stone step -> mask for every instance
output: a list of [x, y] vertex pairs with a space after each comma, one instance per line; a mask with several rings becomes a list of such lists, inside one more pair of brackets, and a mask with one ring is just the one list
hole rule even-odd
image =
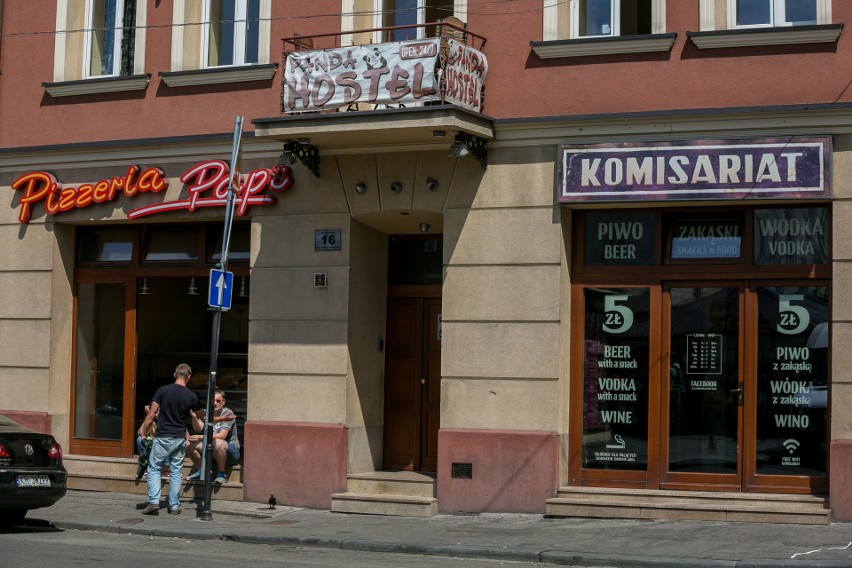
[[436, 497], [435, 480], [434, 476], [413, 472], [380, 472], [355, 473], [347, 476], [347, 493], [358, 493], [382, 495], [398, 495], [424, 497]]
[[[135, 458], [117, 458], [93, 456], [65, 455], [62, 460], [68, 472], [68, 489], [105, 492], [118, 492], [145, 495], [147, 491], [147, 483], [145, 477], [137, 482], [135, 478], [138, 462]], [[226, 471], [229, 475], [227, 483], [213, 485], [213, 495], [216, 499], [232, 501], [243, 501], [242, 467], [238, 465]], [[183, 496], [198, 498], [204, 498], [204, 482], [183, 482]], [[191, 472], [191, 462], [186, 460], [182, 469], [182, 477], [184, 478]], [[168, 480], [163, 480], [163, 487], [168, 487]]]
[[545, 515], [557, 517], [582, 517], [683, 520], [735, 521], [792, 524], [829, 524], [831, 515], [825, 498], [811, 495], [788, 495], [752, 493], [729, 493], [611, 489], [580, 487], [560, 487], [557, 497], [546, 500]]
[[381, 495], [365, 493], [350, 493], [331, 494], [331, 512], [384, 515], [389, 516], [428, 517], [436, 515], [438, 511], [438, 503], [436, 498], [430, 497], [395, 495]]

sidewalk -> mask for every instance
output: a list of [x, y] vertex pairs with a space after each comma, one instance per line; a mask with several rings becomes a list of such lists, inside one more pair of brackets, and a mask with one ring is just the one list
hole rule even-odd
[[185, 499], [181, 515], [167, 515], [164, 503], [159, 516], [141, 516], [140, 511], [145, 505], [145, 497], [131, 494], [71, 491], [54, 506], [29, 512], [28, 522], [46, 521], [61, 529], [92, 530], [197, 539], [223, 539], [254, 543], [510, 560], [562, 565], [658, 568], [668, 566], [713, 567], [852, 567], [852, 524], [837, 523], [827, 526], [702, 522], [551, 518], [528, 514], [439, 515], [429, 518], [414, 518], [343, 514], [327, 511], [295, 508], [244, 502], [212, 501], [212, 521], [199, 520], [202, 501]]

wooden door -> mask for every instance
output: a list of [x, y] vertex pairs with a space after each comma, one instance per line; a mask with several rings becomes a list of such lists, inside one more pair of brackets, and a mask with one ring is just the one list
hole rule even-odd
[[437, 466], [437, 439], [440, 417], [440, 328], [441, 298], [404, 297], [389, 299], [386, 358], [384, 441], [384, 470], [435, 471]]

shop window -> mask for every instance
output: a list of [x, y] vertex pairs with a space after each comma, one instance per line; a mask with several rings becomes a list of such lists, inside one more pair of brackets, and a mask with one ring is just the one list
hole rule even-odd
[[245, 65], [259, 63], [260, 17], [260, 0], [208, 0], [204, 3], [205, 61], [207, 67]]
[[744, 218], [740, 215], [729, 217], [714, 218], [705, 216], [699, 217], [674, 217], [668, 223], [668, 259], [673, 262], [681, 261], [738, 260], [742, 258], [743, 250]]
[[651, 0], [579, 0], [571, 4], [572, 8], [571, 20], [573, 25], [572, 36], [576, 38], [587, 37], [651, 34], [652, 18]]
[[176, 229], [158, 229], [150, 230], [147, 236], [147, 242], [145, 243], [143, 261], [148, 262], [190, 262], [198, 259], [198, 244], [199, 232], [196, 228]]
[[85, 77], [130, 75], [132, 71], [134, 49], [136, 0], [87, 0], [86, 5], [86, 52]]
[[149, 76], [144, 73], [145, 33], [147, 3], [136, 0], [57, 0], [57, 9], [53, 82], [42, 84], [49, 95], [58, 97], [107, 92], [143, 90], [147, 87]]
[[[250, 259], [250, 225], [246, 223], [233, 224], [229, 246], [228, 261], [238, 263], [247, 263]], [[218, 226], [210, 229], [211, 234], [208, 238], [208, 242], [211, 243], [207, 257], [209, 263], [214, 264], [220, 262], [222, 254], [223, 227]]]
[[824, 206], [810, 208], [783, 208], [759, 209], [754, 211], [754, 264], [769, 264], [827, 264], [829, 259], [828, 242], [828, 211]]
[[729, 19], [731, 18], [731, 28], [763, 26], [771, 26], [775, 27], [797, 25], [812, 25], [817, 23], [817, 0], [728, 0]]
[[611, 212], [590, 212], [585, 215], [584, 266], [645, 266], [654, 265], [656, 260], [655, 249], [655, 225], [653, 212]]
[[646, 470], [648, 454], [650, 319], [650, 293], [648, 288], [586, 288], [584, 292], [583, 380], [584, 384], [583, 413], [583, 454], [582, 467], [601, 469]]
[[[380, 26], [386, 27], [405, 26], [409, 25], [413, 26], [431, 22], [435, 22], [454, 15], [454, 0], [379, 0], [377, 7], [377, 12], [382, 18]], [[394, 30], [390, 30], [384, 41], [400, 41], [435, 36], [436, 28], [421, 28], [413, 27]]]
[[78, 260], [81, 264], [94, 263], [128, 263], [132, 260], [133, 244], [133, 232], [128, 230], [88, 230], [81, 233], [79, 240], [80, 244]]

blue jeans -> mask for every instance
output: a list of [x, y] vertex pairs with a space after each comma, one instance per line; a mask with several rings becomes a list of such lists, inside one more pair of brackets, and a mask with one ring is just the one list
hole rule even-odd
[[168, 503], [169, 509], [179, 508], [182, 478], [181, 472], [185, 456], [185, 448], [186, 442], [185, 438], [167, 438], [155, 437], [148, 462], [147, 495], [149, 504], [159, 505], [161, 496], [161, 479], [160, 472], [164, 464], [168, 463], [170, 469]]

